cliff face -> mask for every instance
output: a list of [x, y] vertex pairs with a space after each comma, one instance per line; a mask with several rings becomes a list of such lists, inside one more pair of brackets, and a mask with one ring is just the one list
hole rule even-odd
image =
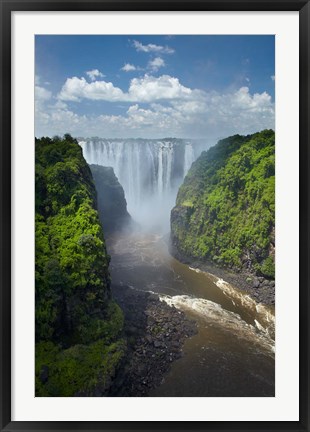
[[[36, 329], [36, 396], [63, 396], [103, 394], [108, 387], [118, 363], [124, 352], [124, 342], [118, 338], [124, 321], [121, 310], [113, 301], [110, 294], [109, 257], [106, 250], [105, 242], [96, 207], [96, 193], [90, 169], [82, 155], [82, 151], [75, 139], [68, 135], [63, 140], [59, 138], [36, 140], [36, 227], [35, 289], [36, 299], [35, 307]], [[109, 357], [109, 364], [102, 359]]]
[[275, 236], [275, 139], [274, 131], [266, 130], [249, 136], [234, 136], [220, 141], [197, 159], [193, 164], [178, 192], [176, 204], [171, 213], [171, 238], [173, 249], [179, 256], [213, 263], [221, 267], [226, 267], [239, 271], [243, 271], [274, 280]]
[[96, 188], [97, 192], [97, 201], [99, 217], [104, 230], [104, 232], [109, 232], [122, 229], [131, 222], [131, 218], [127, 210], [127, 206], [124, 191], [116, 176], [112, 167], [105, 167], [98, 165], [90, 165], [90, 167]]

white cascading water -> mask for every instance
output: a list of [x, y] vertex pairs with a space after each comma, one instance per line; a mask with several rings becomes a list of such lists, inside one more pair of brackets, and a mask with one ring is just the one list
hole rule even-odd
[[192, 145], [188, 144], [185, 145], [184, 165], [184, 177], [190, 168], [192, 164], [195, 159], [194, 152]]
[[192, 311], [201, 316], [205, 321], [210, 323], [214, 326], [225, 327], [226, 331], [231, 333], [239, 339], [251, 340], [254, 348], [263, 346], [266, 351], [274, 358], [275, 346], [274, 340], [262, 325], [255, 319], [255, 326], [248, 324], [241, 318], [239, 314], [226, 310], [219, 304], [206, 299], [187, 295], [179, 295], [173, 296], [165, 295], [161, 295], [159, 300], [166, 302], [169, 306], [173, 306], [179, 309]]
[[179, 139], [147, 140], [139, 139], [130, 139], [126, 140], [93, 138], [78, 141], [82, 148], [84, 157], [89, 164], [95, 164], [113, 167], [115, 173], [124, 189], [129, 212], [135, 220], [147, 227], [154, 226], [160, 226], [165, 230], [169, 228], [170, 209], [174, 206], [177, 191], [192, 163], [197, 156], [192, 142]]

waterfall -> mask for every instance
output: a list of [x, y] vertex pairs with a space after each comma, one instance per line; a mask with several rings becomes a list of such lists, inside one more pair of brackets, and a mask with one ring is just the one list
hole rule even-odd
[[184, 158], [184, 178], [189, 169], [190, 169], [191, 165], [195, 159], [194, 155], [194, 151], [192, 146], [190, 143], [186, 143], [185, 147]]
[[171, 145], [170, 144], [166, 153], [167, 160], [165, 182], [165, 190], [169, 191], [169, 190], [171, 186], [171, 175], [172, 171], [173, 155], [173, 146]]
[[175, 202], [177, 191], [192, 163], [199, 154], [195, 155], [195, 143], [179, 139], [149, 140], [137, 139], [108, 139], [92, 138], [90, 139], [81, 139], [79, 143], [83, 150], [83, 155], [88, 163], [113, 167], [115, 173], [124, 189], [129, 213], [138, 221], [147, 219], [162, 218], [165, 210], [169, 218], [170, 211]]
[[160, 144], [158, 151], [158, 169], [157, 182], [158, 188], [157, 186], [159, 198], [160, 197], [162, 197], [163, 189], [163, 148]]

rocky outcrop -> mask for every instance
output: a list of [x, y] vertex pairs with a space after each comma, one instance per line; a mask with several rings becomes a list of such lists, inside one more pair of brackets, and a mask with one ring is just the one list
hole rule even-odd
[[158, 295], [133, 289], [125, 285], [119, 286], [112, 285], [113, 296], [121, 307], [125, 316], [124, 330], [128, 344], [128, 350], [114, 382], [109, 395], [114, 396], [148, 396], [150, 391], [160, 385], [165, 375], [169, 370], [173, 362], [183, 355], [182, 348], [186, 339], [197, 333], [197, 323], [191, 320], [181, 311], [169, 306], [165, 302], [161, 301]]
[[176, 204], [171, 213], [171, 252], [180, 260], [203, 268], [222, 269], [231, 274], [243, 275], [244, 284], [257, 292], [261, 289], [267, 291], [263, 296], [268, 304], [273, 302], [269, 292], [274, 292], [275, 262], [275, 136], [271, 129], [247, 136], [234, 136], [220, 141], [197, 159], [192, 166], [179, 190]]
[[99, 165], [90, 165], [91, 170], [97, 192], [97, 203], [100, 220], [104, 230], [104, 232], [110, 232], [123, 229], [125, 227], [131, 222], [131, 218], [127, 210], [127, 205], [123, 188], [117, 178], [112, 167], [106, 167]]

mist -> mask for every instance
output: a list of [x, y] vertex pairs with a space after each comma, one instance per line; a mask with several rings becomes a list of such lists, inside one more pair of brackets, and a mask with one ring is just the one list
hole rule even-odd
[[135, 223], [131, 226], [141, 230], [166, 234], [170, 232], [170, 213], [175, 204], [178, 190], [184, 178], [194, 161], [207, 146], [203, 141], [168, 138], [159, 140], [139, 139], [110, 139], [93, 138], [89, 139], [80, 139], [79, 143], [83, 150], [83, 154], [88, 164], [93, 164], [112, 167], [119, 182], [124, 190], [127, 203], [127, 209]]
[[173, 190], [167, 191], [165, 195], [161, 197], [156, 195], [150, 196], [145, 196], [139, 206], [128, 206], [128, 211], [133, 219], [137, 223], [140, 230], [150, 232], [157, 232], [163, 234], [169, 233], [170, 229], [170, 213], [175, 204], [178, 188]]

